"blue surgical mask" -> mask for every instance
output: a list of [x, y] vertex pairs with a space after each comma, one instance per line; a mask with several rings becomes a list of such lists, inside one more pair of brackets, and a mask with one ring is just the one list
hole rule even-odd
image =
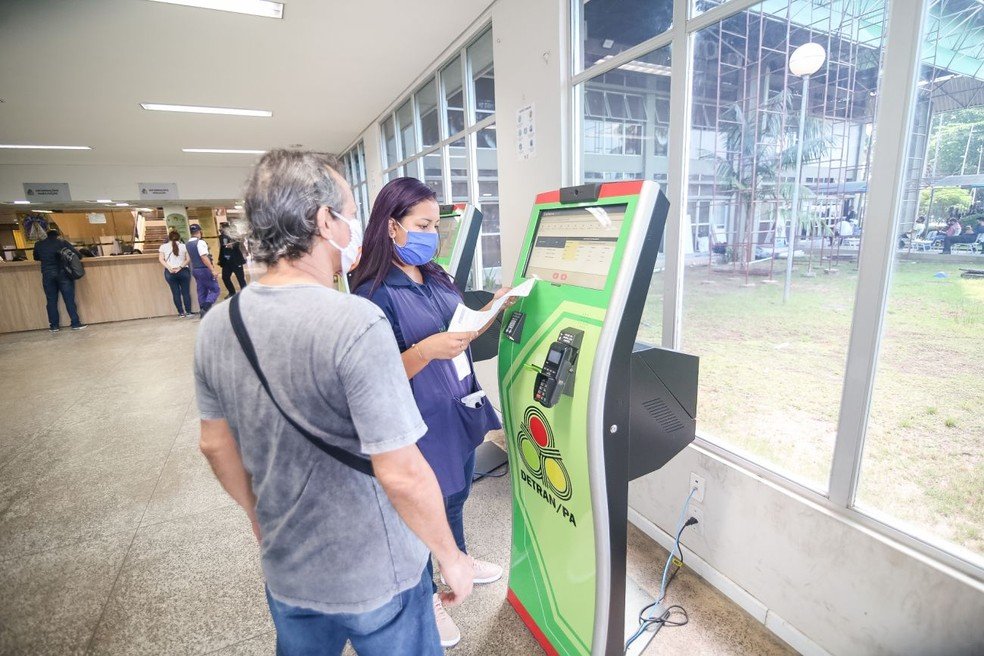
[[437, 252], [439, 244], [439, 233], [408, 231], [398, 221], [394, 221], [398, 227], [408, 234], [405, 245], [401, 246], [393, 240], [395, 252], [402, 262], [409, 265], [418, 266], [425, 264], [433, 259]]

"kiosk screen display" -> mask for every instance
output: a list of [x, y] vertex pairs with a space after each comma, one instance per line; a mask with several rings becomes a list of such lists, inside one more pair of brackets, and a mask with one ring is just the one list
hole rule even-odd
[[569, 209], [545, 210], [540, 215], [524, 277], [535, 275], [540, 279], [548, 282], [578, 286], [598, 290], [604, 289], [612, 263], [626, 210], [626, 205]]
[[460, 216], [455, 215], [441, 218], [438, 230], [440, 242], [440, 247], [437, 259], [450, 258], [461, 222]]

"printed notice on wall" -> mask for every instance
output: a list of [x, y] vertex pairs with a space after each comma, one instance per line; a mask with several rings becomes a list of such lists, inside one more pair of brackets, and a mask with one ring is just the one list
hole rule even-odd
[[527, 160], [535, 157], [535, 132], [534, 105], [532, 104], [521, 108], [517, 112], [517, 151], [520, 159]]
[[101, 213], [88, 213], [87, 216], [88, 222], [91, 224], [107, 224], [107, 218], [105, 214]]

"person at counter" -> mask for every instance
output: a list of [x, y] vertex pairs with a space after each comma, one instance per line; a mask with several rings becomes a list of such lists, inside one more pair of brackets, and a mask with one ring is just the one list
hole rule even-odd
[[220, 296], [220, 290], [218, 285], [216, 271], [210, 255], [207, 243], [201, 239], [201, 228], [198, 224], [194, 224], [189, 227], [192, 237], [188, 242], [186, 248], [192, 267], [192, 273], [195, 277], [198, 302], [202, 318]]
[[227, 290], [229, 298], [237, 292], [232, 282], [232, 275], [236, 276], [241, 291], [246, 285], [243, 266], [247, 262], [242, 251], [242, 244], [230, 237], [228, 223], [220, 229], [220, 245], [219, 262], [222, 273], [223, 283]]
[[46, 238], [36, 243], [33, 250], [33, 259], [40, 262], [43, 288], [46, 296], [49, 328], [51, 333], [60, 332], [60, 315], [57, 296], [61, 295], [70, 318], [72, 330], [81, 330], [87, 327], [80, 319], [75, 300], [75, 280], [69, 277], [62, 268], [60, 252], [66, 248], [71, 249], [79, 257], [78, 251], [67, 241], [61, 238], [57, 229], [48, 229]]
[[164, 268], [164, 278], [171, 290], [173, 302], [181, 318], [188, 318], [193, 315], [190, 291], [191, 282], [190, 259], [185, 245], [180, 240], [180, 234], [173, 229], [168, 235], [168, 242], [162, 245], [159, 250], [159, 260]]

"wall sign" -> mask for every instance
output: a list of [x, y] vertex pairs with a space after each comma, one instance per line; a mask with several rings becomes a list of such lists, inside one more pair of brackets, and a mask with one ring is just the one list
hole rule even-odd
[[68, 183], [23, 183], [25, 199], [33, 203], [58, 202], [67, 202], [72, 201]]
[[168, 231], [172, 230], [176, 230], [184, 242], [190, 239], [189, 223], [186, 208], [178, 206], [164, 206], [165, 220], [165, 224]]
[[535, 157], [536, 152], [535, 121], [534, 105], [531, 104], [518, 110], [516, 127], [517, 133], [517, 153], [520, 159], [527, 160]]
[[87, 216], [88, 222], [91, 224], [106, 224], [107, 220], [106, 215], [102, 213], [88, 213]]
[[179, 196], [176, 183], [155, 183], [143, 182], [138, 184], [139, 199], [142, 201], [167, 200], [177, 200]]

